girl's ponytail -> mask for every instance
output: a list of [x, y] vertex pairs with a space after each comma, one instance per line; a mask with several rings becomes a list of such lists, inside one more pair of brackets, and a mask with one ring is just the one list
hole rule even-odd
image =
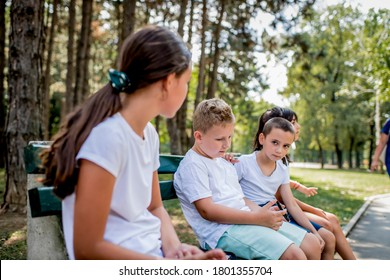
[[94, 127], [105, 119], [113, 115], [119, 111], [121, 107], [120, 97], [117, 91], [109, 83], [84, 102], [84, 104], [68, 115], [66, 119], [61, 126], [59, 131], [54, 137], [51, 147], [43, 152], [41, 156], [43, 165], [45, 169], [45, 176], [43, 183], [49, 186], [54, 186], [54, 192], [62, 199], [74, 192], [75, 186], [77, 182], [78, 174], [78, 168], [76, 160], [76, 156], [84, 142]]

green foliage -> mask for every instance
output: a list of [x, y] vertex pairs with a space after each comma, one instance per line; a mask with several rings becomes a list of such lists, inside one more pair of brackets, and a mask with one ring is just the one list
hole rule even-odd
[[283, 47], [293, 51], [292, 63], [288, 70], [288, 87], [281, 93], [292, 100], [294, 110], [298, 113], [303, 128], [301, 134], [302, 146], [322, 152], [340, 149], [345, 155], [353, 152], [363, 154], [365, 145], [371, 139], [370, 128], [374, 114], [374, 101], [376, 92], [384, 99], [389, 96], [388, 87], [382, 87], [389, 82], [389, 68], [386, 62], [389, 57], [388, 47], [389, 37], [388, 33], [389, 17], [389, 10], [381, 11], [377, 13], [372, 10], [366, 16], [356, 9], [343, 5], [331, 6], [323, 13], [313, 13], [310, 21], [303, 21], [300, 31], [286, 37]]

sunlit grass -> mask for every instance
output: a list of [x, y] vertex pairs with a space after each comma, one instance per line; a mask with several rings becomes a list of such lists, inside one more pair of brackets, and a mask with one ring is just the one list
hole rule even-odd
[[0, 231], [0, 260], [25, 260], [27, 257], [26, 231], [26, 228], [12, 232], [4, 232]]
[[291, 178], [304, 184], [308, 187], [318, 187], [318, 195], [308, 198], [296, 191], [293, 193], [297, 198], [311, 205], [336, 214], [339, 218], [342, 225], [346, 225], [360, 207], [364, 204], [366, 198], [372, 196], [381, 194], [390, 193], [390, 181], [387, 175], [375, 173], [369, 173], [365, 171], [333, 170], [310, 169], [298, 168], [291, 168]]

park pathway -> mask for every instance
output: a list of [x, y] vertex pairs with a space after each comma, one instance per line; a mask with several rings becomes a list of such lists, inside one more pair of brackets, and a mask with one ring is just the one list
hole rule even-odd
[[369, 198], [363, 206], [351, 220], [349, 224], [344, 229], [353, 250], [356, 256], [359, 260], [390, 260], [390, 194], [383, 195], [380, 195]]

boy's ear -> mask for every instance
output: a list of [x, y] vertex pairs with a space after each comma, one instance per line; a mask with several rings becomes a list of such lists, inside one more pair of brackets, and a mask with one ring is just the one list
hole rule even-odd
[[194, 139], [197, 141], [201, 141], [202, 139], [202, 133], [199, 131], [195, 131], [194, 134]]

